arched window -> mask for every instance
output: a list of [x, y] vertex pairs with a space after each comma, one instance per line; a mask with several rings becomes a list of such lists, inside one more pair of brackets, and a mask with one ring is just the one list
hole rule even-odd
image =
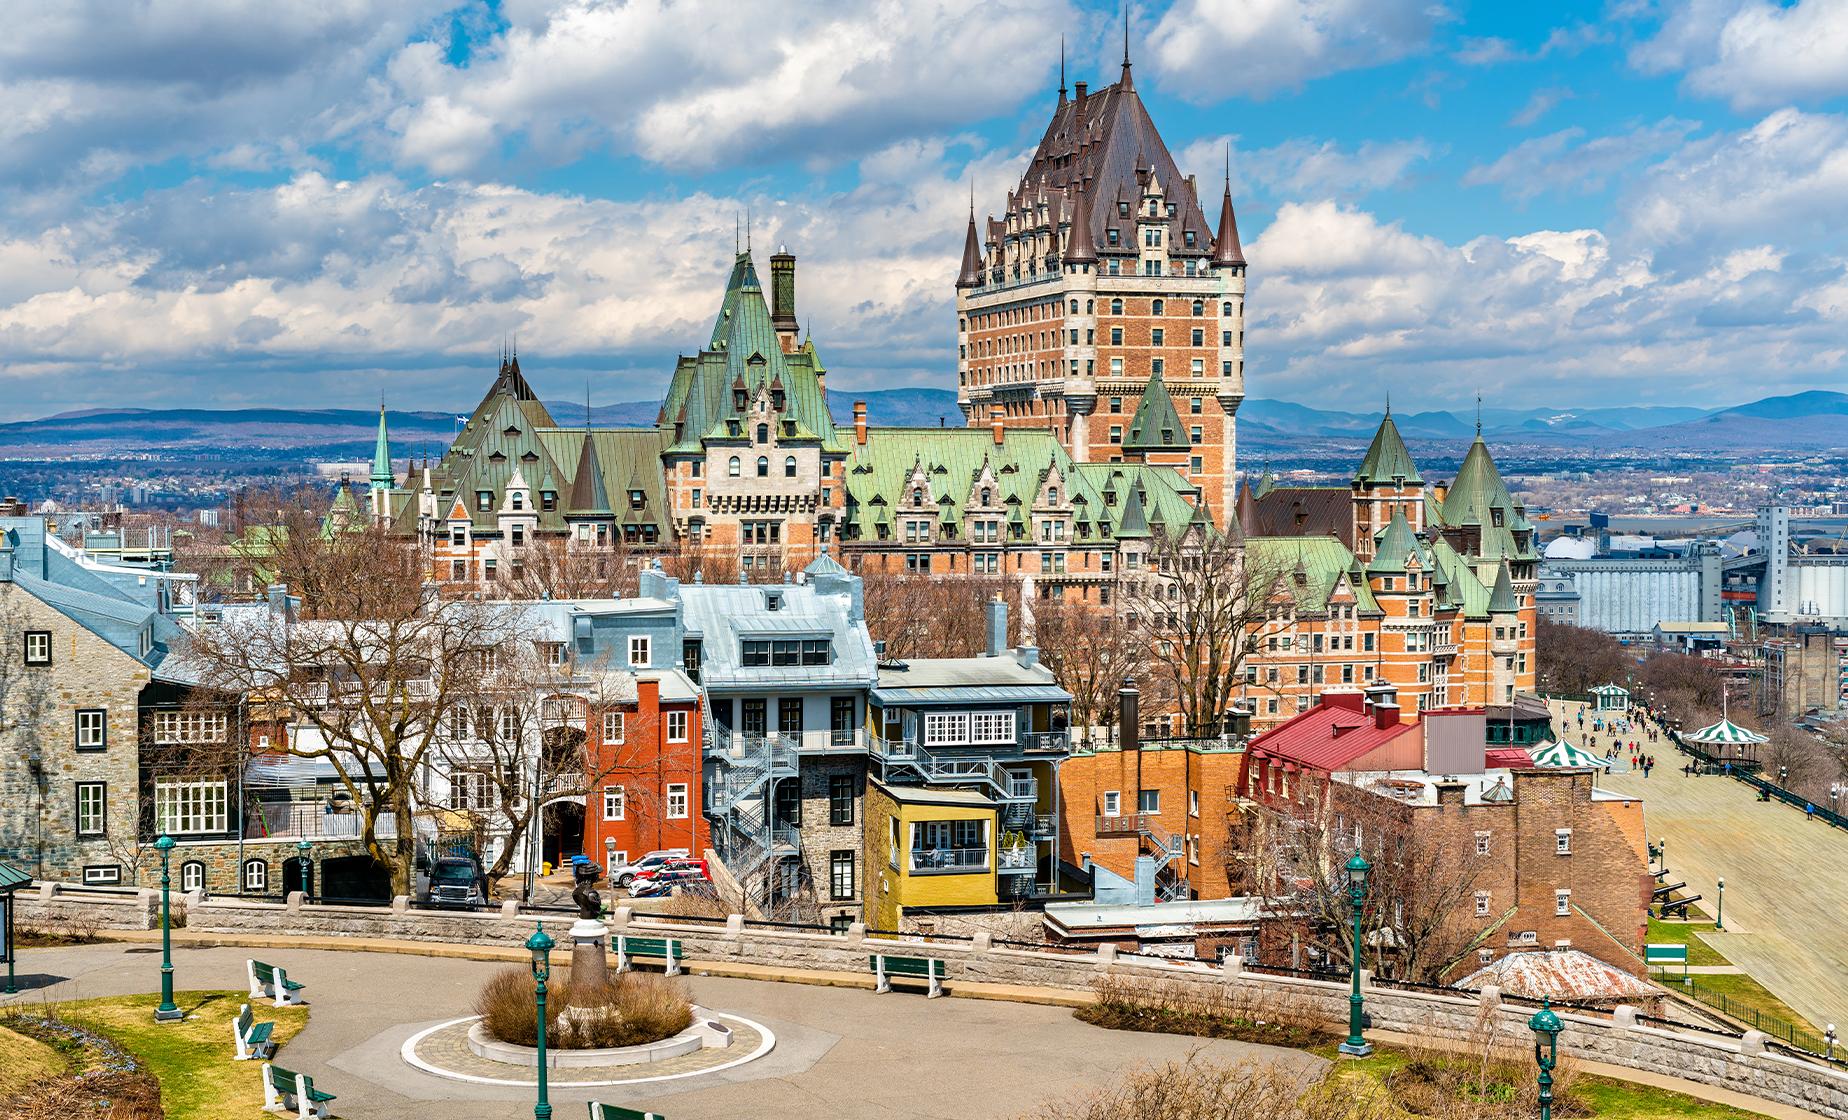
[[245, 894], [264, 894], [268, 892], [268, 865], [263, 859], [251, 859], [244, 862], [242, 877], [242, 889]]
[[180, 884], [182, 891], [203, 890], [205, 885], [205, 874], [206, 868], [203, 861], [190, 860], [182, 863], [180, 870]]
[[516, 511], [523, 510], [523, 495], [517, 491], [511, 494], [511, 508]]
[[761, 444], [769, 442], [769, 425], [760, 423], [757, 427], [756, 432], [756, 441]]
[[1121, 315], [1123, 312], [1123, 301], [1119, 298], [1113, 298], [1110, 303], [1110, 313], [1114, 315]]
[[768, 477], [769, 473], [769, 459], [765, 456], [759, 456], [757, 460], [756, 469], [756, 473], [757, 477]]
[[1192, 306], [1192, 314], [1195, 316], [1204, 316], [1204, 300], [1194, 300]]
[[729, 477], [739, 477], [741, 474], [741, 462], [739, 457], [734, 456], [729, 459], [728, 468], [728, 473]]
[[924, 500], [924, 492], [922, 488], [914, 488], [912, 492], [912, 501], [914, 507], [922, 507]]
[[787, 478], [795, 478], [797, 475], [797, 461], [795, 456], [791, 455], [785, 458], [784, 465], [784, 476]]
[[1058, 488], [1054, 487], [1048, 489], [1048, 504], [1057, 505], [1059, 498], [1059, 493]]
[[1222, 315], [1227, 316], [1231, 316], [1233, 313], [1233, 304], [1229, 301], [1222, 302]]
[[1152, 301], [1151, 310], [1153, 315], [1161, 315], [1165, 314], [1165, 300], [1157, 298]]
[[980, 504], [985, 507], [991, 505], [991, 491], [985, 487], [980, 493]]

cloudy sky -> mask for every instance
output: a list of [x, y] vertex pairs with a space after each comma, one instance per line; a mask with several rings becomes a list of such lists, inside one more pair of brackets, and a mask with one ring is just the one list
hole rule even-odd
[[[6, 419], [97, 406], [367, 405], [384, 392], [395, 408], [462, 409], [479, 397], [507, 335], [545, 396], [649, 399], [709, 327], [741, 211], [750, 210], [759, 248], [785, 242], [800, 257], [800, 307], [839, 389], [954, 385], [952, 281], [970, 183], [984, 208], [999, 207], [1054, 104], [1061, 35], [1072, 80], [1114, 81], [1121, 47], [1118, 8], [1066, 0], [910, 0], [845, 4], [681, 0], [24, 0], [0, 43], [0, 399]], [[1248, 391], [1328, 407], [1374, 408], [1382, 384], [1406, 407], [1467, 407], [1478, 387], [1497, 404], [1735, 403], [1771, 393], [1848, 383], [1848, 0], [1620, 0], [1522, 5], [1460, 0], [1144, 0], [1130, 29], [1138, 86], [1183, 167], [1216, 182], [1227, 143], [1251, 273]]]

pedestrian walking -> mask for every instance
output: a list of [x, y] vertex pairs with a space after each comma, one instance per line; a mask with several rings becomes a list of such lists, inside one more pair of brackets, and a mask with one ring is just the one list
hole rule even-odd
[[1805, 807], [1806, 819], [1807, 820], [1813, 821], [1815, 812], [1814, 804], [1806, 803]]

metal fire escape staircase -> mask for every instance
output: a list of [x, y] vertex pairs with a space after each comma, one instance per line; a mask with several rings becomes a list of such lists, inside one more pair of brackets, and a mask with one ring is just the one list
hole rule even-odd
[[708, 787], [706, 809], [715, 845], [728, 870], [747, 891], [771, 862], [800, 854], [799, 829], [774, 822], [772, 792], [777, 781], [798, 777], [797, 753], [793, 745], [776, 738], [715, 733], [708, 722], [705, 746], [707, 757], [715, 763]]

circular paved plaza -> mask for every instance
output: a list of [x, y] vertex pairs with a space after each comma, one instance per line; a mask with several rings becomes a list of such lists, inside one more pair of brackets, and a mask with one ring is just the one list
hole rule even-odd
[[[922, 995], [708, 977], [689, 979], [696, 1002], [760, 1025], [774, 1036], [774, 1047], [754, 1061], [664, 1081], [572, 1088], [557, 1083], [579, 1079], [583, 1071], [558, 1070], [552, 1097], [560, 1116], [579, 1115], [590, 1098], [660, 1112], [676, 1120], [832, 1120], [1011, 1117], [1104, 1080], [1139, 1063], [1198, 1056], [1225, 1063], [1259, 1055], [1304, 1067], [1323, 1064], [1303, 1053], [1225, 1041], [1107, 1031], [1077, 1021], [1066, 1008], [966, 999], [926, 1000]], [[336, 1114], [346, 1120], [387, 1120], [439, 1114], [447, 1120], [504, 1120], [534, 1096], [530, 1087], [454, 1081], [407, 1065], [402, 1050], [415, 1035], [471, 1015], [475, 993], [487, 978], [510, 964], [379, 953], [175, 946], [176, 983], [184, 990], [243, 988], [246, 958], [257, 954], [306, 984], [311, 1013], [306, 1027], [278, 1057], [338, 1096]], [[158, 946], [102, 944], [21, 952], [22, 993], [7, 1002], [85, 998], [155, 991], [158, 985]]]

